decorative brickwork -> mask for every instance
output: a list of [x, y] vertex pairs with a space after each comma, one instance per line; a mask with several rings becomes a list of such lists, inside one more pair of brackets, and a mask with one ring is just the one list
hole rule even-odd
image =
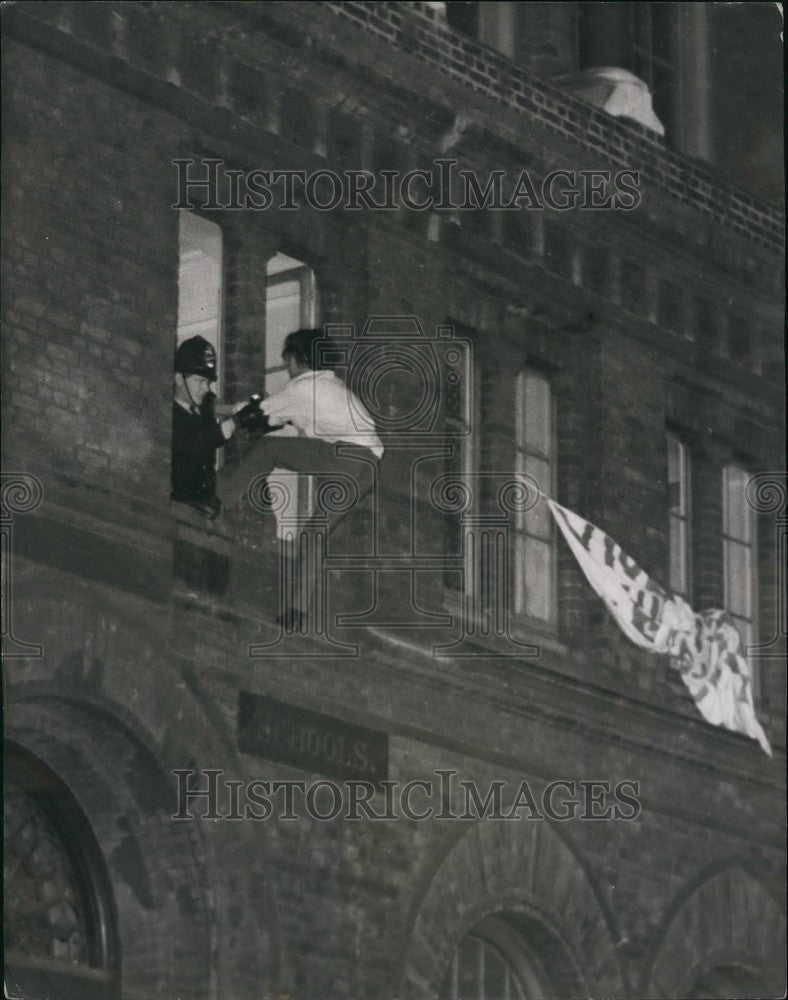
[[[620, 961], [603, 908], [580, 864], [566, 843], [548, 824], [499, 825], [482, 823], [474, 827], [438, 859], [431, 859], [437, 870], [431, 877], [428, 892], [414, 895], [412, 924], [407, 928], [408, 949], [403, 964], [402, 995], [427, 1000], [439, 994], [443, 972], [460, 941], [486, 913], [497, 913], [521, 924], [533, 941], [542, 938], [541, 961], [551, 970], [553, 981], [562, 979], [561, 995], [594, 993], [619, 995], [624, 987]], [[552, 929], [566, 925], [566, 911], [571, 911], [572, 939], [552, 935]]]
[[664, 998], [689, 996], [707, 981], [715, 982], [714, 971], [742, 966], [764, 970], [750, 982], [726, 982], [724, 976], [717, 979], [716, 989], [752, 989], [755, 982], [764, 995], [777, 994], [783, 988], [779, 968], [772, 970], [772, 959], [785, 951], [785, 918], [776, 901], [756, 878], [741, 868], [731, 867], [709, 877], [686, 896], [676, 901], [670, 921], [658, 946], [649, 978], [643, 989], [643, 995]]

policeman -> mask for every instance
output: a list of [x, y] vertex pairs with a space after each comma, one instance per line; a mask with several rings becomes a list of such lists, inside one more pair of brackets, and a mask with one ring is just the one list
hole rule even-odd
[[216, 353], [212, 345], [202, 336], [197, 335], [183, 341], [176, 350], [174, 360], [175, 377], [172, 434], [172, 500], [192, 506], [208, 519], [215, 520], [223, 507], [216, 491], [215, 454], [232, 436], [239, 426], [251, 430], [267, 424], [259, 409], [260, 397], [254, 397], [229, 418], [218, 421], [214, 415], [215, 396], [210, 387], [217, 379]]

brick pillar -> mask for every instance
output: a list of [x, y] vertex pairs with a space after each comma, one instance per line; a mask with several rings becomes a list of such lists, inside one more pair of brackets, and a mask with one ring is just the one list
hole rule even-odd
[[548, 77], [577, 70], [576, 47], [577, 17], [575, 4], [561, 4], [542, 2], [533, 2], [526, 4], [516, 4], [517, 28], [515, 60], [527, 70], [539, 76]]
[[[585, 444], [586, 400], [567, 390], [569, 379], [565, 378], [555, 384], [556, 391], [558, 436], [557, 460], [558, 482], [558, 501], [575, 512], [585, 508], [583, 485], [585, 468]], [[584, 588], [581, 571], [567, 546], [560, 544], [558, 551], [558, 606], [560, 635], [578, 633], [583, 628], [584, 608]]]
[[266, 263], [278, 250], [278, 235], [261, 225], [258, 218], [240, 215], [231, 217], [223, 223], [224, 243], [224, 351], [225, 377], [224, 396], [229, 401], [240, 400], [252, 392], [260, 390], [264, 383], [265, 361], [266, 283]]
[[358, 336], [363, 328], [369, 313], [369, 252], [366, 227], [357, 224], [328, 231], [325, 242], [331, 249], [323, 257], [312, 261], [318, 292], [318, 323], [354, 324]]
[[600, 66], [620, 66], [631, 69], [630, 58], [632, 42], [630, 12], [624, 5], [595, 2], [588, 2], [580, 5], [579, 42], [580, 68]]
[[335, 272], [331, 267], [323, 266], [316, 270], [316, 279], [318, 290], [318, 311], [317, 322], [322, 325], [327, 323], [345, 325], [350, 325], [351, 321], [348, 313], [340, 275]]
[[[554, 379], [557, 427], [557, 501], [583, 516], [589, 516], [589, 477], [596, 467], [591, 443], [595, 438], [593, 429], [599, 425], [597, 398], [588, 390], [595, 385], [599, 359], [599, 341], [592, 333], [577, 334], [576, 367], [563, 373]], [[587, 626], [587, 603], [591, 595], [580, 568], [566, 545], [558, 543], [558, 597], [559, 635], [580, 634]]]

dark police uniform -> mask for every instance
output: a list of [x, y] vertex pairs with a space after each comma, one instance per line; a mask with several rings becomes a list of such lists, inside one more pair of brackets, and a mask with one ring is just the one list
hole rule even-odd
[[[207, 518], [214, 519], [221, 513], [222, 506], [216, 492], [215, 456], [217, 448], [225, 444], [225, 437], [213, 414], [212, 396], [206, 397], [201, 408], [192, 399], [187, 385], [186, 391], [193, 405], [189, 409], [177, 402], [173, 403], [171, 482], [171, 499], [195, 507]], [[181, 342], [174, 355], [174, 371], [185, 379], [191, 374], [215, 383], [217, 376], [215, 348], [204, 338], [198, 335]]]
[[222, 508], [216, 493], [215, 457], [217, 449], [226, 443], [221, 427], [210, 413], [201, 411], [190, 412], [177, 403], [173, 403], [172, 441], [172, 500], [196, 506], [207, 517], [216, 517]]

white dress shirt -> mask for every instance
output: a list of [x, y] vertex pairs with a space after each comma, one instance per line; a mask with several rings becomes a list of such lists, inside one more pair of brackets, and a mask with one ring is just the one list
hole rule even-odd
[[366, 447], [378, 458], [382, 456], [384, 449], [369, 413], [360, 401], [334, 372], [329, 370], [309, 370], [291, 379], [284, 389], [261, 402], [260, 410], [274, 421], [290, 422], [302, 436], [321, 439], [331, 443], [343, 441]]

